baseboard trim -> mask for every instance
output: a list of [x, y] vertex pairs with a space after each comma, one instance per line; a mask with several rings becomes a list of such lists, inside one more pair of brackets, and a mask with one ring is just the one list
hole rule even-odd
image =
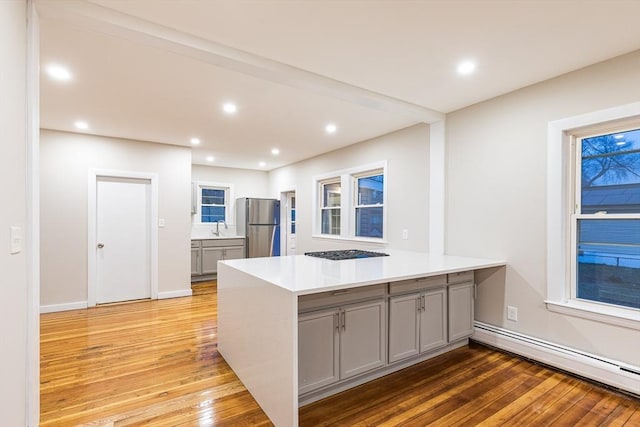
[[65, 311], [81, 309], [85, 309], [89, 307], [87, 301], [79, 301], [77, 302], [66, 303], [60, 304], [44, 305], [40, 306], [40, 314]]
[[179, 290], [162, 292], [158, 292], [158, 299], [164, 299], [175, 298], [179, 297], [192, 296], [192, 290], [190, 289], [186, 289], [184, 290]]
[[548, 365], [574, 374], [640, 396], [640, 367], [636, 367], [564, 346], [556, 344], [481, 322], [476, 321], [474, 334], [471, 339]]

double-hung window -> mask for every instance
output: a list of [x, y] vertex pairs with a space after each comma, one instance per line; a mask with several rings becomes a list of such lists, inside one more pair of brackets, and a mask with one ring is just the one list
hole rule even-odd
[[576, 300], [635, 309], [640, 309], [640, 128], [634, 127], [574, 137], [574, 160], [573, 211], [571, 215], [571, 298]]
[[356, 196], [355, 207], [355, 236], [360, 237], [383, 238], [384, 188], [384, 174], [380, 173], [366, 175], [355, 177]]
[[384, 243], [386, 222], [385, 202], [386, 198], [386, 161], [334, 172], [314, 177], [314, 184], [317, 192], [316, 205], [316, 222], [314, 228], [314, 237], [327, 237], [351, 240], [364, 240]]
[[219, 221], [223, 221], [227, 223], [232, 222], [231, 213], [231, 202], [233, 198], [232, 184], [228, 184], [204, 182], [197, 182], [197, 194], [198, 206], [197, 217], [200, 223], [214, 223]]
[[321, 192], [322, 196], [321, 209], [321, 229], [322, 234], [331, 235], [341, 235], [341, 182], [336, 180], [321, 183]]

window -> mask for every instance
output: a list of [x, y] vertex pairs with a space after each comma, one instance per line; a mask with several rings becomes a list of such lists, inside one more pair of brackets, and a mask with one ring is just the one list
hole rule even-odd
[[356, 177], [357, 199], [355, 203], [355, 235], [358, 237], [367, 237], [382, 238], [383, 234], [383, 218], [384, 186], [384, 174]]
[[314, 228], [316, 237], [328, 237], [355, 240], [367, 240], [382, 241], [385, 236], [386, 213], [384, 208], [386, 197], [386, 184], [385, 180], [386, 162], [381, 162], [374, 164], [353, 168], [343, 171], [335, 172], [314, 178], [314, 184], [317, 192], [316, 205], [317, 219]]
[[198, 210], [196, 218], [202, 223], [214, 223], [218, 221], [224, 221], [228, 223], [232, 222], [231, 213], [231, 202], [233, 199], [232, 185], [230, 184], [203, 182], [198, 182], [197, 186], [198, 190]]
[[341, 182], [329, 182], [321, 184], [322, 190], [321, 224], [322, 234], [335, 235], [340, 235], [341, 229]]
[[572, 261], [571, 282], [572, 286], [571, 297], [576, 299], [631, 308], [640, 309], [640, 129], [623, 129], [575, 138], [575, 164], [574, 211], [571, 217]]
[[[640, 330], [640, 312], [633, 306], [638, 294], [639, 266], [635, 263], [638, 259], [638, 226], [640, 217], [636, 203], [638, 166], [634, 158], [638, 152], [637, 132], [640, 127], [640, 101], [549, 122], [547, 146], [547, 292], [546, 307], [550, 311], [632, 329]], [[619, 289], [625, 288], [624, 292], [613, 292], [624, 297], [622, 302], [617, 296], [614, 303], [609, 287], [614, 282]], [[632, 273], [631, 283], [625, 273]]]

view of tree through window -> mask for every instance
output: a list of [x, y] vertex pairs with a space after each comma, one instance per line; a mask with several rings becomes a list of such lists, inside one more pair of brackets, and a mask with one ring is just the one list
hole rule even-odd
[[640, 308], [640, 129], [584, 138], [580, 145], [580, 201], [577, 211], [577, 263], [576, 294], [577, 298], [635, 308]]

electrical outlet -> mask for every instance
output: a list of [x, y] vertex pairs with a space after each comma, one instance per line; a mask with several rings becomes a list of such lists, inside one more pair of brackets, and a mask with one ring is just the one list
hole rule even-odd
[[408, 229], [403, 229], [402, 232], [402, 238], [403, 240], [407, 240], [408, 238]]
[[507, 318], [508, 320], [517, 321], [518, 319], [518, 311], [517, 307], [511, 306], [507, 306]]

